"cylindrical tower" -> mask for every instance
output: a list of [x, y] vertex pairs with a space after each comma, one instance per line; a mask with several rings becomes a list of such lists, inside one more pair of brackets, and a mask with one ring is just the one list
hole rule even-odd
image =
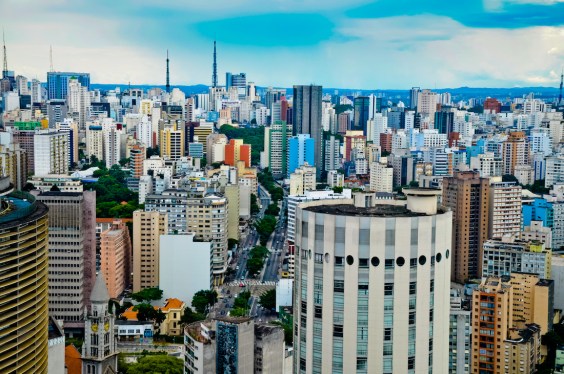
[[437, 191], [428, 189], [413, 189], [406, 192], [408, 199], [407, 205], [378, 205], [367, 207], [354, 207], [352, 200], [338, 200], [306, 203], [298, 206], [296, 226], [296, 271], [294, 287], [294, 373], [429, 373], [440, 374], [448, 372], [448, 347], [450, 271], [452, 213], [437, 205]]
[[47, 373], [48, 349], [48, 270], [47, 266], [48, 252], [48, 230], [47, 207], [28, 194], [18, 192], [0, 198], [0, 373]]

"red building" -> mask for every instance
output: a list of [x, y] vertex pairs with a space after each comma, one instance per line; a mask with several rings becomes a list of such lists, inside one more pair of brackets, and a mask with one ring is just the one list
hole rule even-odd
[[380, 136], [380, 141], [381, 151], [391, 153], [392, 149], [392, 134], [390, 133], [381, 133]]
[[500, 113], [501, 111], [501, 104], [497, 99], [493, 98], [487, 98], [484, 103], [484, 111], [489, 110], [493, 113]]
[[231, 166], [237, 166], [237, 161], [245, 161], [245, 167], [251, 167], [251, 145], [243, 144], [243, 139], [231, 139], [229, 143], [225, 145], [225, 157], [224, 164]]

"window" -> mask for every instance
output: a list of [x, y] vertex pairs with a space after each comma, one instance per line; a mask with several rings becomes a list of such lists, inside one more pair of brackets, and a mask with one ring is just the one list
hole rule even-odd
[[409, 287], [409, 294], [411, 295], [415, 295], [417, 292], [417, 283], [415, 282], [410, 282]]
[[341, 325], [334, 325], [333, 334], [334, 337], [343, 337], [343, 326]]
[[390, 296], [393, 295], [393, 283], [385, 283], [384, 289], [384, 293], [386, 296]]
[[392, 328], [384, 328], [384, 341], [391, 341], [392, 339]]
[[334, 280], [334, 292], [344, 292], [344, 280]]
[[368, 268], [369, 266], [369, 262], [368, 258], [360, 258], [359, 261], [359, 268]]
[[341, 267], [344, 266], [344, 257], [340, 256], [335, 256], [335, 266]]

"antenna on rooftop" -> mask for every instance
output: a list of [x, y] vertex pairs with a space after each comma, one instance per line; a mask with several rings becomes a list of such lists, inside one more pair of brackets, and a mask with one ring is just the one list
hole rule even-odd
[[52, 47], [50, 44], [50, 72], [53, 72], [54, 71], [53, 64], [53, 60]]

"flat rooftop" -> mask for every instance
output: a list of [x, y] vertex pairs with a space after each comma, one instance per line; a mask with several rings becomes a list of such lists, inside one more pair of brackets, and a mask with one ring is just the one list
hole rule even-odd
[[[379, 204], [372, 207], [365, 208], [361, 207], [357, 207], [351, 204], [338, 204], [334, 205], [321, 205], [305, 207], [304, 210], [317, 213], [350, 216], [373, 217], [404, 217], [427, 216], [425, 213], [413, 212], [409, 210], [406, 206], [399, 205]], [[446, 212], [445, 208], [439, 207], [436, 214], [441, 214]]]

